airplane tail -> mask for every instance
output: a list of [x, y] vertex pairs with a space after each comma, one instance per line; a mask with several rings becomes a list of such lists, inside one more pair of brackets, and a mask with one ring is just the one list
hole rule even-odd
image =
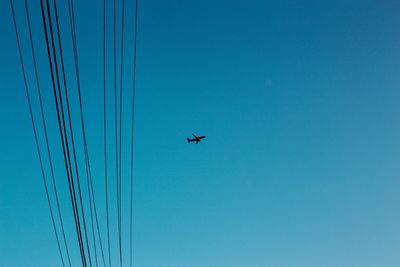
[[188, 143], [190, 143], [190, 139], [188, 137], [187, 139]]

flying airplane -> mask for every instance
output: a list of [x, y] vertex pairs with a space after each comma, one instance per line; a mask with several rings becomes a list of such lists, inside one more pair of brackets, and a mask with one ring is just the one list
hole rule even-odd
[[194, 138], [193, 139], [187, 138], [188, 143], [192, 142], [196, 142], [197, 145], [201, 140], [205, 138], [207, 136], [197, 136], [194, 134], [192, 134]]

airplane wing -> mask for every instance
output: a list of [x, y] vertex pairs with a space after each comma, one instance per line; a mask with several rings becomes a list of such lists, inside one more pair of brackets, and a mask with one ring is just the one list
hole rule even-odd
[[197, 136], [196, 135], [192, 133], [192, 135], [195, 137], [193, 138], [197, 138]]

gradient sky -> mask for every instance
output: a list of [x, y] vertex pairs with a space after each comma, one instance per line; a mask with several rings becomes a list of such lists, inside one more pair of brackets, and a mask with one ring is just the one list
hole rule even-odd
[[[395, 267], [400, 266], [400, 27], [400, 5], [398, 1], [312, 1], [222, 0], [182, 1], [142, 0], [140, 4], [135, 132], [134, 265], [142, 267]], [[45, 196], [24, 90], [9, 2], [0, 1], [1, 58], [0, 109], [0, 267], [45, 266], [61, 266]], [[76, 1], [77, 36], [90, 155], [103, 237], [105, 243], [105, 215], [102, 131], [102, 5], [93, 1]], [[38, 1], [29, 1], [42, 86], [63, 212], [67, 226], [67, 236], [74, 266], [79, 266], [78, 250], [57, 131]], [[127, 40], [125, 58], [123, 146], [124, 250], [128, 243], [127, 225], [129, 174], [129, 108], [132, 78], [132, 41], [133, 3], [127, 0]], [[77, 123], [78, 109], [65, 1], [60, 1], [62, 33], [65, 43], [73, 116]], [[108, 92], [109, 178], [113, 186], [115, 181], [114, 168], [112, 51], [108, 49], [107, 88]], [[15, 0], [16, 14], [23, 41], [24, 58], [27, 65], [31, 91], [35, 91], [23, 1]], [[112, 187], [112, 259], [117, 260], [115, 187]], [[200, 145], [187, 144], [185, 139], [193, 132], [208, 135]], [[111, 48], [111, 20], [112, 4], [109, 0], [107, 47]], [[77, 143], [81, 147], [80, 129], [76, 123]], [[37, 98], [35, 98], [35, 116], [39, 119]], [[79, 156], [81, 170], [84, 174], [83, 158]], [[129, 258], [125, 249], [124, 262]]]

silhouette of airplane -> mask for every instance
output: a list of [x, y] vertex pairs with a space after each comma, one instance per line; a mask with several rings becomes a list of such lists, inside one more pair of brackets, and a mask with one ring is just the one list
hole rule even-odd
[[207, 136], [197, 136], [193, 134], [191, 134], [195, 137], [193, 139], [187, 138], [188, 143], [192, 142], [196, 142], [197, 145], [201, 140], [205, 138]]

